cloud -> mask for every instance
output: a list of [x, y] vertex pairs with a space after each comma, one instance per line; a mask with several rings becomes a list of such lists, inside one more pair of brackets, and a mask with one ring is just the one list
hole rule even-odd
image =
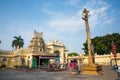
[[70, 4], [68, 5], [76, 6], [80, 0], [68, 0], [70, 1], [66, 1], [65, 4]]
[[49, 15], [53, 15], [55, 13], [51, 11], [47, 8], [43, 8], [43, 12], [44, 12]]
[[[48, 9], [44, 9], [45, 13], [46, 13], [50, 16], [52, 16], [51, 19], [48, 20], [47, 23], [48, 26], [58, 32], [64, 32], [75, 33], [81, 30], [83, 30], [85, 25], [83, 20], [81, 19], [82, 11], [84, 9], [79, 9], [74, 15], [70, 15], [66, 14], [65, 13], [52, 11], [47, 8]], [[92, 0], [88, 1], [84, 4], [84, 8], [86, 5], [86, 7], [90, 12], [89, 23], [91, 30], [93, 30], [97, 27], [102, 27], [108, 25], [106, 24], [111, 24], [112, 20], [108, 15], [109, 13], [107, 12], [110, 6], [106, 3], [101, 1], [101, 0], [98, 1]], [[78, 1], [76, 0], [75, 1], [74, 4]], [[74, 1], [74, 0], [71, 0], [71, 2]], [[92, 2], [92, 6], [91, 4]]]
[[80, 16], [77, 12], [76, 14], [71, 16], [72, 15], [68, 15], [62, 12], [57, 12], [49, 10], [51, 9], [45, 8], [42, 10], [48, 15], [51, 17], [50, 19], [46, 21], [46, 26], [49, 26], [49, 28], [53, 29], [57, 32], [69, 32], [74, 33], [80, 30], [81, 29], [83, 29], [84, 22], [83, 21], [81, 18], [81, 14]]
[[[90, 15], [91, 15], [89, 18], [89, 22], [91, 27], [93, 27], [93, 29], [97, 27], [105, 27], [106, 26], [107, 28], [107, 25], [112, 23], [113, 19], [112, 19], [109, 14], [110, 10], [109, 12], [110, 5], [105, 2], [104, 2], [101, 0], [96, 1], [98, 0], [91, 0], [85, 4], [84, 7], [85, 7], [90, 11]], [[92, 6], [91, 4], [92, 2]]]
[[82, 29], [82, 25], [81, 27], [82, 24], [81, 21], [80, 17], [81, 18], [80, 16], [76, 17], [78, 16], [71, 16], [73, 17], [65, 18], [59, 18], [53, 19], [48, 22], [48, 25], [52, 28], [58, 31], [59, 32], [65, 32], [65, 31], [69, 32], [73, 33], [71, 32], [76, 32], [80, 30], [78, 29]]
[[43, 12], [48, 15], [50, 15], [48, 16], [52, 18], [50, 19], [62, 18], [66, 18], [67, 17], [63, 12], [57, 11], [53, 11], [48, 8], [43, 8]]

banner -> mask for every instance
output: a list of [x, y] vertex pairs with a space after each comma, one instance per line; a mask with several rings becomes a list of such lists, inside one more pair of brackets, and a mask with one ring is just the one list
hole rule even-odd
[[116, 53], [117, 55], [116, 50], [116, 46], [113, 42], [112, 45], [112, 55], [113, 53], [114, 57], [118, 57], [117, 56]]

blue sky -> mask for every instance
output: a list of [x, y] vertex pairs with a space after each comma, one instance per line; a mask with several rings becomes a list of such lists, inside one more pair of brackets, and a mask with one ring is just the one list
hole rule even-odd
[[43, 32], [44, 39], [47, 43], [49, 40], [53, 40], [58, 39], [65, 44], [66, 47], [68, 48], [69, 52], [75, 52], [79, 53], [84, 52], [81, 48], [83, 48], [83, 44], [86, 40], [86, 35], [85, 24], [81, 17], [82, 17], [82, 11], [84, 7], [88, 9], [90, 12], [89, 23], [91, 34], [91, 38], [95, 37], [96, 36], [102, 36], [106, 34], [116, 33], [120, 33], [120, 8], [119, 3], [120, 5], [120, 0], [0, 0], [0, 39], [2, 42], [0, 45], [0, 49], [5, 50], [13, 50], [12, 46], [11, 48], [11, 43], [14, 38], [12, 37], [21, 35], [21, 36], [24, 40], [25, 43], [24, 48], [28, 47], [30, 42], [29, 42], [32, 38], [34, 34], [34, 30], [41, 32]]

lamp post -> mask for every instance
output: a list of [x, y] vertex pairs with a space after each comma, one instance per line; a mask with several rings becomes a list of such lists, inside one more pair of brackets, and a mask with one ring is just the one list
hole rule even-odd
[[90, 32], [88, 20], [89, 14], [89, 12], [85, 7], [82, 14], [83, 17], [81, 18], [85, 21], [86, 29], [87, 40], [88, 50], [88, 64], [90, 65], [94, 64], [94, 61], [92, 53], [91, 46], [92, 44], [91, 43]]

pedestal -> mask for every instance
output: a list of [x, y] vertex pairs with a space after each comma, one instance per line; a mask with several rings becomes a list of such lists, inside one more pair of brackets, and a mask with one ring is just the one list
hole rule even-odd
[[74, 75], [78, 75], [80, 73], [77, 71], [71, 71], [70, 74]]
[[82, 69], [82, 70], [81, 74], [87, 74], [96, 75], [100, 75], [102, 70], [102, 66], [93, 64], [91, 65], [83, 64]]

